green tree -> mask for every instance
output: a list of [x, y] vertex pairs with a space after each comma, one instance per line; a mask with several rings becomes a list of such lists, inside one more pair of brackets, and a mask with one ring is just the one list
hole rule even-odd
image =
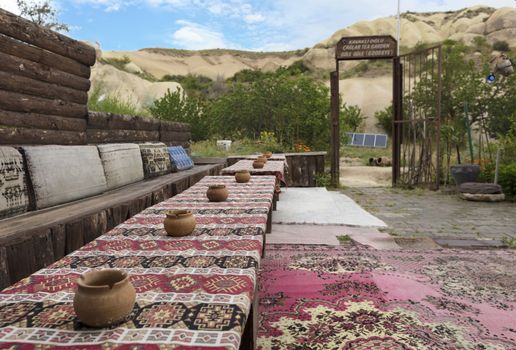
[[21, 16], [27, 18], [33, 22], [37, 24], [45, 27], [52, 30], [58, 31], [62, 31], [69, 32], [69, 25], [59, 22], [57, 18], [57, 11], [53, 5], [52, 0], [37, 1], [33, 0], [16, 0]]
[[389, 136], [392, 135], [393, 121], [393, 107], [392, 102], [390, 105], [383, 110], [375, 112], [374, 116], [377, 121], [376, 126], [380, 128], [386, 132]]
[[341, 107], [340, 113], [341, 125], [342, 131], [347, 132], [358, 132], [363, 126], [366, 118], [363, 114], [360, 108], [356, 105], [348, 105], [344, 102]]
[[171, 121], [190, 123], [191, 126], [192, 138], [195, 141], [207, 139], [209, 135], [209, 125], [205, 116], [205, 104], [203, 100], [196, 96], [190, 97], [184, 91], [177, 87], [177, 90], [173, 92], [167, 89], [167, 93], [161, 98], [155, 101], [153, 105], [149, 108], [152, 115], [160, 119]]

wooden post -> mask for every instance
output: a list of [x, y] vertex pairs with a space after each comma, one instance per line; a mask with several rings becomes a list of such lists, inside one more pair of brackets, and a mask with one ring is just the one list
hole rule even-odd
[[396, 186], [398, 182], [400, 175], [401, 131], [402, 125], [402, 118], [402, 71], [399, 57], [395, 57], [393, 60], [393, 113], [392, 136], [392, 185]]
[[330, 73], [331, 97], [331, 183], [333, 187], [339, 187], [340, 169], [340, 125], [339, 110], [340, 104], [339, 87], [338, 60], [337, 63], [337, 70]]

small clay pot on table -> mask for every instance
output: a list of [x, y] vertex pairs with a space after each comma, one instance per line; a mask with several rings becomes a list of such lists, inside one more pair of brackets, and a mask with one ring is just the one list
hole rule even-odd
[[262, 155], [264, 156], [268, 159], [271, 158], [273, 153], [269, 151], [267, 152], [266, 152]]
[[263, 154], [262, 156], [258, 156], [256, 160], [260, 161], [264, 163], [267, 163], [267, 159]]
[[107, 327], [122, 322], [129, 316], [133, 309], [136, 295], [135, 290], [128, 277], [127, 273], [114, 269], [106, 269], [104, 270], [88, 272], [79, 277], [77, 282], [78, 288], [74, 298], [73, 306], [79, 320], [84, 324], [91, 327]]
[[253, 168], [258, 169], [259, 169], [263, 168], [265, 163], [264, 162], [259, 160], [255, 160], [252, 165], [253, 165]]
[[251, 175], [249, 171], [245, 170], [243, 171], [239, 171], [235, 173], [235, 178], [238, 184], [239, 183], [246, 183], [250, 181], [251, 177]]
[[210, 202], [221, 202], [226, 200], [229, 194], [229, 193], [225, 185], [221, 184], [217, 185], [210, 185], [208, 189], [206, 194]]
[[196, 220], [191, 211], [187, 210], [172, 210], [166, 212], [166, 217], [164, 221], [164, 226], [165, 230], [169, 236], [178, 237], [186, 236], [192, 233], [195, 228], [196, 224]]

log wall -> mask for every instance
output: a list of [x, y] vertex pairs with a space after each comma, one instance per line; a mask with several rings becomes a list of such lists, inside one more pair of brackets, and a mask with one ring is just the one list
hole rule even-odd
[[91, 66], [95, 63], [96, 57], [95, 49], [88, 45], [42, 27], [4, 10], [0, 10], [0, 144], [14, 145], [27, 144], [84, 144], [88, 141], [86, 132], [88, 115], [87, 106], [87, 95], [90, 85]]
[[27, 145], [50, 144], [73, 145], [107, 143], [160, 141], [170, 145], [181, 145], [188, 148], [191, 135], [189, 125], [135, 116], [116, 115], [109, 113], [88, 112], [87, 107], [88, 94], [91, 84], [89, 78], [96, 59], [95, 48], [42, 27], [6, 11], [0, 8], [0, 145]]

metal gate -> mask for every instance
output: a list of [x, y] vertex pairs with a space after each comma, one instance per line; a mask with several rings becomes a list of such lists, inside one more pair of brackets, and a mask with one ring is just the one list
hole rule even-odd
[[394, 114], [392, 139], [393, 145], [393, 161], [392, 180], [394, 186], [412, 187], [423, 186], [437, 189], [441, 181], [440, 123], [441, 119], [442, 63], [442, 51], [440, 45], [394, 58], [394, 81], [393, 88]]

